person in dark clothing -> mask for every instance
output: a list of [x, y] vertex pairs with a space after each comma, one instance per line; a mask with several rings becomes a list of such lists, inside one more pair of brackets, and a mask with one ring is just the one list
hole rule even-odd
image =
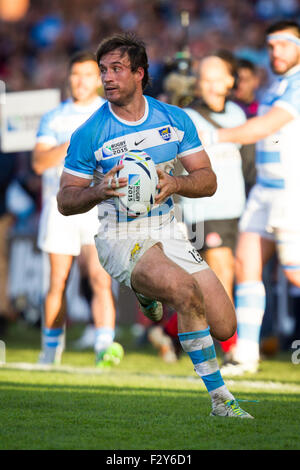
[[13, 310], [8, 292], [8, 277], [9, 265], [8, 238], [9, 232], [14, 220], [13, 215], [8, 212], [6, 201], [6, 196], [7, 190], [14, 177], [15, 161], [14, 157], [10, 154], [4, 154], [0, 153], [0, 338], [5, 334], [7, 323], [13, 312]]

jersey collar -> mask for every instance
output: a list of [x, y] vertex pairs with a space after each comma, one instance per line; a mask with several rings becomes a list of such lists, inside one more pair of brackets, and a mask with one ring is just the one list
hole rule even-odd
[[300, 71], [300, 64], [298, 65], [297, 65], [293, 67], [284, 74], [283, 77], [288, 77], [295, 74], [296, 73]]
[[111, 103], [109, 101], [108, 103], [109, 109], [110, 111], [117, 120], [122, 123], [129, 126], [136, 126], [141, 124], [145, 122], [148, 116], [149, 112], [149, 108], [148, 101], [143, 94], [143, 97], [145, 101], [145, 110], [144, 114], [140, 120], [136, 121], [128, 121], [121, 118], [117, 115], [114, 112], [111, 107]]

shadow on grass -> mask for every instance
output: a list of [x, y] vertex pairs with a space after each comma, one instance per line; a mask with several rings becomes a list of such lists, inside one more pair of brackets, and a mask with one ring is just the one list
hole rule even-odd
[[300, 410], [300, 397], [295, 394], [282, 394], [280, 398], [264, 393], [247, 393], [247, 397], [258, 399], [259, 403], [243, 403], [243, 407], [256, 416], [257, 420], [246, 420], [210, 418], [210, 401], [207, 393], [188, 389], [180, 390], [172, 387], [162, 390], [157, 387], [146, 388], [141, 385], [120, 387], [104, 385], [99, 386], [52, 384], [24, 384], [7, 381], [1, 383], [1, 411], [0, 448], [5, 449], [177, 449], [231, 449], [296, 448], [295, 438], [298, 427], [297, 415]]

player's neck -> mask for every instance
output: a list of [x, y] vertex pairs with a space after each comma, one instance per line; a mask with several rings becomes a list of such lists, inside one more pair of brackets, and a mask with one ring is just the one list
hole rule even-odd
[[223, 100], [219, 100], [212, 103], [206, 103], [210, 111], [217, 113], [219, 113], [224, 112], [225, 104], [225, 99]]
[[73, 97], [73, 102], [75, 106], [81, 107], [85, 107], [89, 106], [94, 103], [95, 100], [97, 99], [98, 95], [93, 95], [88, 98], [83, 100], [79, 100]]
[[126, 121], [131, 121], [136, 122], [142, 119], [145, 113], [145, 107], [146, 105], [144, 96], [140, 95], [135, 97], [131, 102], [123, 105], [119, 105], [112, 103], [110, 103], [112, 111], [120, 118]]

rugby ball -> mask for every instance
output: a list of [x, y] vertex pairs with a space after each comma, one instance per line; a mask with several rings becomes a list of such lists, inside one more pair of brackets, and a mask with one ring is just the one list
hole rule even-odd
[[117, 198], [117, 206], [119, 211], [131, 217], [136, 217], [148, 213], [154, 204], [155, 195], [156, 195], [158, 191], [156, 187], [158, 183], [158, 177], [153, 159], [144, 151], [140, 150], [131, 150], [124, 153], [117, 164], [124, 164], [124, 167], [116, 173], [116, 178], [127, 177], [128, 179], [128, 183], [126, 187], [117, 189], [118, 192], [126, 194]]

